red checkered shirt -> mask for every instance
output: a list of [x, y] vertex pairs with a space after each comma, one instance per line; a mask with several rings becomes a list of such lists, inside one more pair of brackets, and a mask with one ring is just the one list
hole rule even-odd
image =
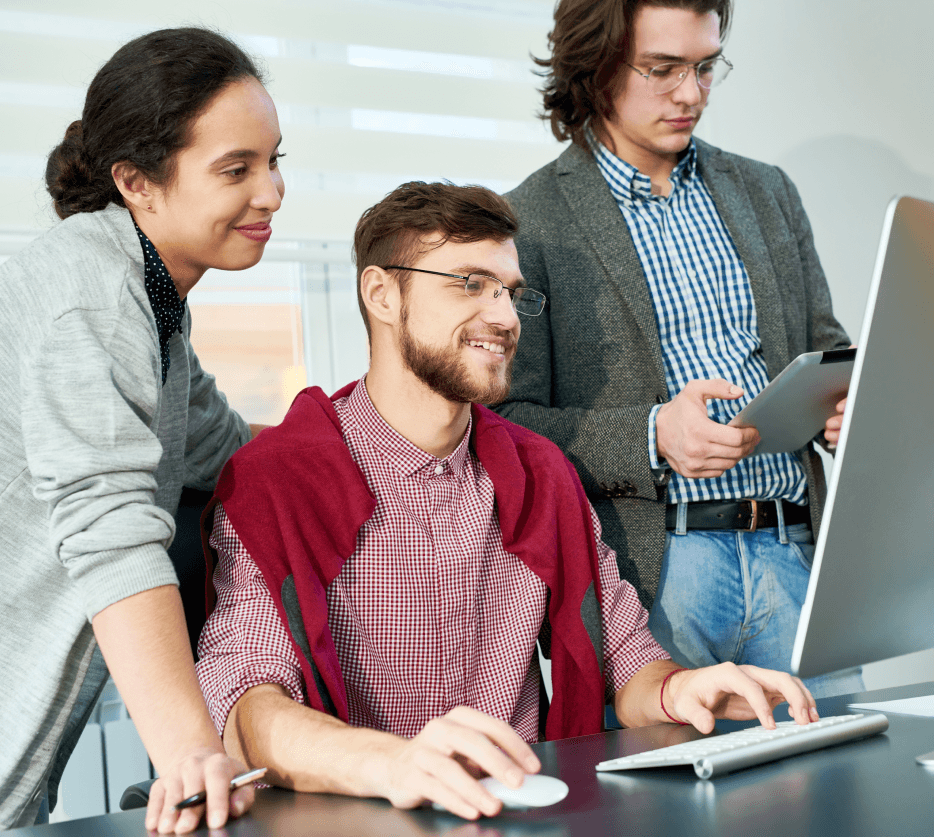
[[[374, 513], [357, 534], [357, 547], [327, 590], [328, 622], [346, 687], [350, 723], [412, 738], [428, 721], [464, 704], [508, 722], [528, 743], [538, 740], [539, 664], [535, 646], [547, 611], [547, 585], [504, 547], [495, 508], [493, 483], [469, 446], [470, 427], [458, 448], [445, 459], [437, 459], [409, 442], [381, 419], [361, 382], [349, 396], [333, 402], [348, 449], [377, 499]], [[214, 579], [218, 602], [200, 637], [198, 677], [216, 726], [222, 734], [230, 709], [247, 689], [262, 683], [280, 683], [297, 702], [304, 703], [301, 669], [262, 574], [239, 539], [221, 504], [216, 507], [211, 543], [219, 558]], [[591, 507], [603, 594], [604, 658], [608, 700], [644, 664], [669, 657], [646, 628], [647, 615], [631, 585], [619, 578], [614, 552], [600, 540], [601, 525]]]

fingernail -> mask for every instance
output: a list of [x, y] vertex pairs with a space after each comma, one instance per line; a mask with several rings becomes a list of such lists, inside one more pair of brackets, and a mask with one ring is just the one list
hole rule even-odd
[[514, 785], [515, 787], [519, 787], [523, 779], [523, 775], [520, 771], [511, 769], [507, 771], [507, 778], [510, 784]]
[[533, 756], [525, 758], [524, 765], [531, 773], [540, 769], [541, 765], [538, 759]]
[[234, 816], [238, 817], [242, 815], [246, 808], [246, 804], [244, 800], [239, 799], [234, 802], [233, 806], [233, 810]]
[[819, 720], [819, 714], [816, 708], [811, 707], [809, 710], [810, 717], [813, 722]]
[[223, 825], [225, 820], [223, 814], [220, 812], [212, 812], [209, 816], [208, 821], [209, 827], [215, 829], [219, 828]]

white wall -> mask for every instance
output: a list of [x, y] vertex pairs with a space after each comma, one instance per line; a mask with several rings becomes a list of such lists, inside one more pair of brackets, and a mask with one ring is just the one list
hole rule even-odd
[[898, 192], [934, 200], [934, 159], [931, 155], [932, 110], [934, 106], [934, 76], [930, 64], [930, 47], [934, 31], [934, 4], [927, 0], [890, 0], [884, 3], [859, 0], [737, 0], [734, 28], [724, 51], [737, 69], [714, 95], [701, 134], [731, 151], [782, 166], [797, 184], [813, 225], [818, 249], [830, 283], [837, 315], [854, 339], [858, 336], [886, 203]]

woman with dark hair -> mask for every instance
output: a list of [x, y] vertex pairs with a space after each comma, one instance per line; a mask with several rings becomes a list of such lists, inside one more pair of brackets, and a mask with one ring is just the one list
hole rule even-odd
[[210, 490], [227, 459], [252, 433], [201, 368], [189, 342], [191, 321], [185, 297], [208, 268], [245, 269], [260, 259], [283, 194], [277, 113], [250, 58], [224, 37], [204, 29], [173, 29], [150, 33], [124, 45], [96, 75], [88, 91], [81, 120], [72, 123], [47, 163], [47, 186], [62, 221], [0, 267], [0, 555], [0, 650], [5, 682], [0, 694], [0, 828], [32, 825], [47, 794], [53, 803], [61, 770], [110, 669], [160, 777], [151, 792], [146, 828], [184, 832], [197, 827], [203, 807], [174, 812], [175, 802], [206, 788], [208, 825], [218, 827], [253, 804], [252, 788], [228, 794], [229, 780], [244, 767], [227, 757], [197, 686], [175, 573], [165, 550], [174, 535], [174, 517], [183, 485]]

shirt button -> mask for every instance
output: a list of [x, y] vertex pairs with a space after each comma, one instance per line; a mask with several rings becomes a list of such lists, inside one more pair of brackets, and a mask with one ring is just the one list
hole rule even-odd
[[438, 475], [442, 474], [444, 472], [444, 468], [443, 464], [439, 464], [435, 467], [434, 472], [437, 476]]
[[756, 474], [760, 476], [764, 473], [763, 469], [761, 467], [757, 467], [756, 470]]

